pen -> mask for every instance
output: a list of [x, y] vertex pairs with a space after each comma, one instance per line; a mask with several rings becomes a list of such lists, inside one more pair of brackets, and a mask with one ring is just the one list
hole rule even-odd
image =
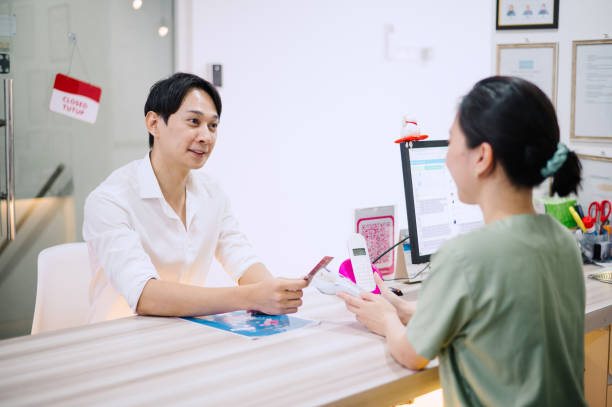
[[568, 208], [570, 213], [574, 219], [579, 228], [585, 233], [586, 233], [586, 229], [585, 226], [580, 217], [574, 208], [575, 207], [570, 207]]
[[396, 288], [391, 287], [390, 290], [395, 294], [398, 296], [403, 296], [403, 295], [402, 291]]
[[580, 217], [582, 219], [584, 217], [584, 213], [582, 208], [580, 204], [577, 204], [573, 206]]

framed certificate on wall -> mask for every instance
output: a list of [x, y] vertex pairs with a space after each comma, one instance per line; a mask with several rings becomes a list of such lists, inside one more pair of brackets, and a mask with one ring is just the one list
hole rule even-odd
[[570, 130], [570, 138], [578, 140], [588, 140], [604, 142], [612, 142], [612, 38], [602, 40], [580, 41], [573, 41], [572, 74], [572, 96]]
[[497, 75], [514, 76], [530, 81], [540, 88], [549, 98], [556, 107], [557, 85], [557, 67], [558, 43], [527, 43], [525, 44], [497, 44]]
[[608, 157], [598, 156], [583, 154], [577, 154], [582, 164], [582, 180], [581, 189], [578, 194], [580, 202], [585, 210], [589, 207], [590, 202], [595, 201], [608, 200], [612, 199], [612, 158]]

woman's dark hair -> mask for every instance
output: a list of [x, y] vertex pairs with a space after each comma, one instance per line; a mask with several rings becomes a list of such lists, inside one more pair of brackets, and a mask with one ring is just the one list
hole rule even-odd
[[[200, 77], [192, 74], [179, 72], [174, 74], [168, 78], [158, 81], [151, 87], [144, 109], [145, 117], [149, 111], [153, 111], [161, 116], [166, 124], [170, 116], [178, 111], [187, 92], [194, 88], [200, 89], [206, 93], [211, 97], [219, 116], [221, 115], [222, 105], [220, 95], [212, 84]], [[154, 138], [149, 132], [149, 146], [153, 148]]]
[[[560, 132], [554, 107], [545, 94], [535, 85], [525, 80], [514, 77], [495, 76], [479, 81], [461, 101], [458, 114], [459, 124], [466, 137], [468, 148], [474, 148], [484, 142], [490, 143], [493, 151], [495, 163], [499, 162], [512, 183], [517, 186], [532, 187], [540, 184], [545, 178], [540, 171], [554, 155], [560, 140]], [[581, 180], [581, 164], [574, 151], [568, 151], [566, 160], [554, 174], [550, 192], [565, 196], [578, 190]]]

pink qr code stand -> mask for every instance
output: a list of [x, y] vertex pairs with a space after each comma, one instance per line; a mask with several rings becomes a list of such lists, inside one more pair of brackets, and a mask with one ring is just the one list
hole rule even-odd
[[[356, 232], [364, 236], [370, 256], [371, 261], [375, 260], [380, 254], [389, 248], [394, 245], [394, 206], [385, 206], [381, 207], [359, 209], [355, 210]], [[381, 258], [376, 264], [376, 267], [383, 276], [393, 274], [395, 262], [394, 249]]]

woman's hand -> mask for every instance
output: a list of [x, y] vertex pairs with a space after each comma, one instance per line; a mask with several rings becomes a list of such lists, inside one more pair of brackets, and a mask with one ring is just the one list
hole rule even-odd
[[407, 325], [407, 324], [414, 313], [416, 309], [416, 301], [408, 301], [404, 300], [395, 294], [391, 291], [383, 280], [378, 273], [374, 273], [374, 278], [377, 285], [380, 290], [382, 296], [394, 306], [401, 321], [403, 325]]
[[[347, 309], [356, 315], [356, 319], [367, 327], [371, 331], [382, 336], [387, 336], [390, 328], [400, 322], [396, 307], [388, 300], [383, 296], [377, 295], [364, 291], [360, 293], [361, 298], [357, 298], [343, 292], [340, 292], [336, 295], [345, 301]], [[377, 283], [382, 280], [378, 277]], [[385, 285], [384, 289], [388, 290]]]
[[378, 274], [375, 274], [375, 280], [383, 295], [377, 295], [367, 292], [361, 292], [361, 298], [357, 298], [343, 292], [340, 292], [336, 295], [344, 300], [348, 310], [356, 315], [356, 319], [367, 327], [372, 332], [385, 337], [391, 354], [398, 362], [409, 369], [418, 370], [423, 369], [430, 361], [418, 355], [406, 336], [404, 325], [400, 319], [399, 312], [405, 312], [409, 319], [413, 312], [409, 309], [414, 309], [410, 302], [401, 300], [388, 289]]

